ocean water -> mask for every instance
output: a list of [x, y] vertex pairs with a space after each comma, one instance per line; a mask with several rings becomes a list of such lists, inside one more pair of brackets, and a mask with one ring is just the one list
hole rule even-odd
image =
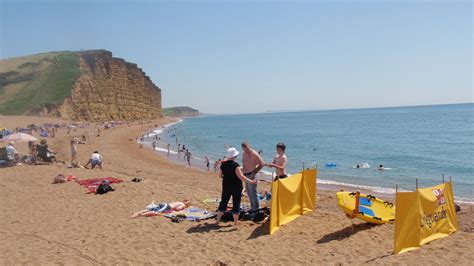
[[[401, 189], [414, 190], [417, 177], [420, 187], [431, 186], [441, 183], [443, 173], [446, 179], [452, 178], [456, 199], [465, 202], [474, 202], [474, 104], [458, 104], [452, 105], [346, 110], [228, 115], [190, 118], [157, 132], [162, 132], [159, 147], [165, 147], [169, 142], [175, 151], [177, 147], [175, 137], [176, 135], [180, 144], [185, 144], [196, 157], [209, 156], [212, 160], [223, 157], [227, 146], [231, 145], [240, 149], [240, 143], [246, 139], [256, 151], [262, 149], [264, 160], [270, 162], [275, 154], [275, 144], [282, 141], [287, 145], [288, 171], [294, 173], [302, 169], [304, 161], [306, 166], [317, 165], [319, 171], [318, 182], [329, 184], [341, 184], [368, 189], [384, 193], [393, 193], [396, 185]], [[357, 169], [353, 166], [366, 162], [371, 168]], [[328, 162], [336, 163], [336, 167], [325, 167]], [[382, 163], [386, 169], [380, 172], [377, 168]]]

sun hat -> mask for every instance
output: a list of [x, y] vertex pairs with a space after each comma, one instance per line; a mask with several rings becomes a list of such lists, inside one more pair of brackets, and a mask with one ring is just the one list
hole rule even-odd
[[228, 149], [227, 152], [227, 158], [231, 158], [235, 157], [239, 155], [239, 151], [237, 151], [237, 149], [232, 147]]

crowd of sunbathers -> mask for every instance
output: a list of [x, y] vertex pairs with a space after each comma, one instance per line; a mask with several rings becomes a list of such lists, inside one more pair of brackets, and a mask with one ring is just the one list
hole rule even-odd
[[[34, 125], [30, 125], [24, 128], [17, 128], [12, 131], [6, 129], [0, 130], [0, 140], [7, 137], [12, 134], [19, 133], [29, 134], [32, 139], [35, 139], [34, 135], [42, 138], [38, 144], [34, 141], [28, 141], [28, 152], [23, 154], [18, 151], [17, 147], [20, 141], [9, 141], [5, 147], [0, 148], [0, 167], [14, 166], [21, 164], [35, 165], [42, 164], [52, 164], [59, 163], [66, 164], [70, 167], [98, 168], [102, 170], [103, 160], [102, 155], [97, 151], [93, 152], [85, 165], [80, 164], [77, 157], [77, 144], [86, 144], [91, 143], [91, 139], [87, 129], [91, 125], [87, 122], [80, 124], [76, 123], [66, 124], [45, 124], [40, 126]], [[70, 142], [70, 153], [71, 159], [69, 165], [63, 160], [58, 160], [56, 152], [49, 147], [46, 138], [49, 137], [54, 138], [62, 127], [66, 130], [68, 135], [73, 131], [75, 132], [78, 127], [83, 128], [85, 132], [81, 137], [73, 137]], [[121, 124], [121, 122], [112, 121], [103, 123], [101, 126], [97, 125], [94, 129], [97, 137], [100, 137], [100, 128], [109, 129]]]

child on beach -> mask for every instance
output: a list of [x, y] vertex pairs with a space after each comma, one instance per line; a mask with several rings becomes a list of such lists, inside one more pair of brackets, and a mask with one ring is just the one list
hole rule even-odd
[[77, 156], [77, 152], [76, 141], [73, 139], [72, 139], [70, 144], [71, 146], [71, 165], [74, 167], [78, 166]]
[[141, 217], [145, 217], [156, 216], [162, 213], [174, 211], [180, 211], [190, 207], [190, 203], [191, 204], [189, 200], [183, 200], [183, 202], [161, 203], [157, 205], [157, 204], [153, 203], [145, 207], [145, 209], [141, 211], [135, 213], [131, 216], [132, 218]]
[[273, 162], [270, 164], [266, 164], [267, 167], [274, 168], [276, 169], [276, 179], [274, 180], [282, 179], [288, 177], [286, 170], [287, 158], [285, 154], [286, 146], [284, 143], [278, 143], [276, 146], [277, 154], [274, 158]]
[[167, 149], [167, 156], [169, 159], [170, 153], [171, 143], [170, 145], [168, 142]]

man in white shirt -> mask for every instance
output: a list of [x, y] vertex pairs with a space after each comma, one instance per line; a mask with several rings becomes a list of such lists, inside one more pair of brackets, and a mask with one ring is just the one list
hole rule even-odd
[[91, 156], [89, 160], [85, 166], [83, 167], [87, 168], [90, 163], [92, 169], [94, 169], [97, 165], [102, 171], [102, 166], [103, 160], [101, 155], [98, 151], [94, 151]]
[[11, 142], [6, 146], [7, 156], [8, 160], [11, 161], [15, 161], [15, 157], [19, 154], [18, 153], [14, 146], [13, 142]]

